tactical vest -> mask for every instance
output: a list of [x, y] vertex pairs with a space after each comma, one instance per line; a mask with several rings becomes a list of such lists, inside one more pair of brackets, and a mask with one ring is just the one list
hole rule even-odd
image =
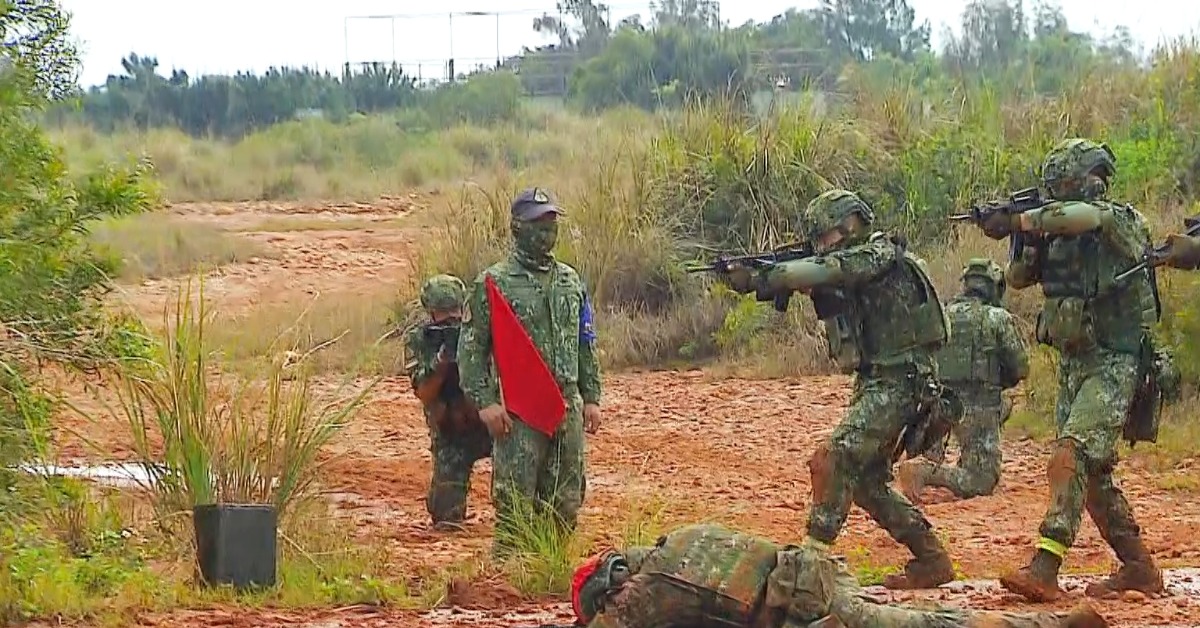
[[998, 389], [1002, 388], [1000, 359], [994, 337], [987, 323], [989, 305], [978, 299], [969, 297], [958, 297], [944, 308], [950, 325], [949, 340], [936, 354], [940, 379], [952, 387], [965, 389], [983, 387]]
[[[1091, 232], [1074, 236], [1047, 236], [1045, 254], [1041, 266], [1041, 282], [1046, 300], [1037, 322], [1037, 340], [1068, 353], [1086, 351], [1098, 345], [1112, 351], [1131, 354], [1139, 353], [1145, 329], [1157, 319], [1148, 273], [1140, 273], [1120, 284], [1114, 280], [1117, 275], [1139, 262], [1105, 244], [1101, 233]], [[1114, 237], [1148, 246], [1138, 231], [1140, 226], [1132, 209], [1101, 201], [1091, 203], [1111, 210], [1114, 217]]]
[[[852, 288], [817, 289], [813, 291], [813, 301], [818, 316], [825, 326], [829, 353], [843, 373], [850, 373], [873, 365], [888, 366], [909, 362], [917, 353], [933, 354], [948, 340], [949, 324], [933, 285], [921, 260], [903, 249], [892, 268], [865, 285]], [[876, 232], [868, 241], [874, 243], [888, 235]]]
[[775, 565], [780, 546], [760, 538], [732, 531], [716, 525], [691, 525], [676, 530], [660, 539], [655, 549], [647, 555], [639, 570], [639, 574], [654, 575], [694, 594], [699, 613], [715, 624], [750, 626], [765, 596], [767, 579]]

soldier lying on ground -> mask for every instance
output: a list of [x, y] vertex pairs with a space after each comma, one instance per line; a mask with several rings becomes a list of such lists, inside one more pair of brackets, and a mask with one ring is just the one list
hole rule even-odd
[[621, 552], [610, 550], [591, 558], [576, 570], [572, 582], [572, 601], [578, 625], [592, 628], [794, 628], [808, 627], [935, 628], [965, 627], [988, 628], [1097, 628], [1109, 625], [1092, 607], [1083, 605], [1068, 615], [1042, 612], [1019, 613], [946, 609], [925, 610], [880, 604], [865, 597], [855, 578], [830, 556], [812, 547], [781, 546], [768, 540], [713, 525], [687, 525], [660, 538], [654, 547], [630, 547]]

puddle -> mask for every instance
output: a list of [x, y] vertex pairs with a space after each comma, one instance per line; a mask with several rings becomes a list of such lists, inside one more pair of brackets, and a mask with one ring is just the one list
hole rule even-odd
[[156, 468], [154, 473], [144, 465], [140, 463], [109, 463], [98, 465], [62, 466], [54, 465], [23, 465], [18, 468], [25, 472], [34, 474], [91, 479], [103, 484], [126, 487], [135, 486], [149, 486], [153, 484], [155, 473], [160, 474], [165, 472], [165, 467]]
[[[144, 463], [115, 462], [106, 464], [65, 466], [51, 465], [20, 465], [19, 469], [27, 473], [87, 479], [111, 486], [128, 487], [150, 487], [155, 483], [155, 478], [167, 474], [166, 466], [152, 465], [148, 468]], [[279, 478], [272, 478], [272, 486], [278, 486]]]

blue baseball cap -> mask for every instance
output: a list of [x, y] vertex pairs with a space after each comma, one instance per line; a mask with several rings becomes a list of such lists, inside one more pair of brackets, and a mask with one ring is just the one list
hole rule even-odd
[[516, 196], [511, 205], [511, 211], [514, 218], [523, 221], [530, 221], [535, 220], [549, 213], [553, 213], [561, 215], [566, 213], [554, 203], [547, 191], [541, 188], [534, 187], [523, 190]]

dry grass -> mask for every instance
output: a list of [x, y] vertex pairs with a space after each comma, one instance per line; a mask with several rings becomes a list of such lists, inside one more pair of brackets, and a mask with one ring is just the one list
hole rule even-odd
[[270, 248], [240, 235], [226, 232], [210, 225], [192, 223], [164, 214], [144, 214], [126, 218], [104, 220], [92, 229], [92, 241], [104, 250], [121, 260], [120, 278], [127, 281], [141, 281], [147, 279], [157, 279], [206, 271], [219, 265], [246, 261], [251, 258], [268, 258], [274, 255]]

